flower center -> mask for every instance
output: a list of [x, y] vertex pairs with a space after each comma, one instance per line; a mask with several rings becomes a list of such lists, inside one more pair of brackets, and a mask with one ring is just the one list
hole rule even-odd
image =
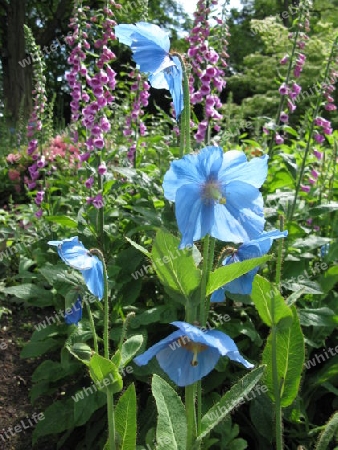
[[197, 366], [198, 364], [197, 358], [199, 353], [207, 349], [208, 347], [209, 346], [200, 343], [196, 343], [192, 341], [191, 340], [188, 336], [182, 336], [182, 337], [178, 339], [178, 340], [182, 347], [183, 347], [187, 350], [191, 351], [193, 353], [193, 357], [191, 363], [189, 363], [193, 366]]
[[226, 202], [226, 198], [222, 196], [220, 185], [217, 181], [209, 181], [203, 185], [202, 192], [202, 198], [204, 199], [205, 203], [211, 203], [212, 201], [217, 202], [221, 204], [225, 204]]

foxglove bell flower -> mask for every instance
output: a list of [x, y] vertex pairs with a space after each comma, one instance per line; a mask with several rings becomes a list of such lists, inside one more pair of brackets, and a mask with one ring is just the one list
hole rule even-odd
[[226, 356], [230, 359], [239, 363], [249, 369], [254, 367], [254, 365], [245, 360], [240, 354], [236, 345], [232, 339], [222, 332], [215, 330], [209, 330], [205, 331], [185, 322], [177, 321], [171, 323], [179, 329], [149, 348], [145, 353], [136, 357], [133, 361], [140, 366], [145, 365], [155, 356], [164, 372], [179, 386], [186, 386], [192, 384], [208, 374], [213, 370], [221, 356]]
[[82, 318], [82, 299], [80, 295], [79, 295], [76, 301], [72, 306], [71, 308], [71, 312], [65, 314], [65, 323], [69, 325], [73, 324], [78, 325], [78, 323]]
[[239, 243], [258, 238], [264, 229], [263, 202], [262, 196], [259, 190], [267, 175], [267, 155], [247, 161], [246, 155], [242, 151], [232, 150], [224, 153], [221, 147], [207, 146], [199, 154], [187, 155], [181, 159], [173, 162], [164, 177], [163, 187], [165, 198], [175, 203], [175, 210], [178, 227], [182, 235], [182, 239], [179, 248], [184, 248], [208, 234], [222, 241]]
[[115, 27], [115, 35], [122, 43], [129, 46], [133, 53], [133, 58], [141, 72], [149, 74], [149, 81], [152, 87], [158, 89], [165, 89], [169, 90], [172, 96], [177, 120], [183, 109], [182, 67], [179, 58], [169, 54], [170, 45], [169, 34], [156, 25], [144, 22], [140, 22], [135, 24], [120, 24]]
[[49, 241], [48, 244], [57, 247], [59, 256], [66, 264], [75, 269], [81, 271], [89, 291], [100, 300], [102, 299], [104, 290], [103, 273], [103, 265], [99, 258], [91, 254], [78, 239], [78, 236], [60, 241]]
[[[230, 256], [224, 259], [222, 265], [227, 265], [238, 262], [242, 262], [242, 261], [260, 257], [268, 253], [273, 243], [274, 239], [284, 238], [289, 234], [286, 230], [282, 232], [276, 229], [268, 232], [264, 232], [256, 239], [244, 243]], [[221, 288], [217, 290], [212, 294], [211, 299], [212, 302], [223, 302], [225, 299], [225, 290], [233, 294], [251, 294], [253, 280], [259, 269], [259, 267], [255, 267], [254, 269], [230, 282]]]

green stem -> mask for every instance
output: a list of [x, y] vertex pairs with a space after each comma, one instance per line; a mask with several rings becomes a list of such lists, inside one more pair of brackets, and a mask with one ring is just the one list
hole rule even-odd
[[[310, 129], [308, 135], [307, 143], [305, 152], [303, 158], [299, 176], [297, 184], [296, 189], [295, 195], [290, 214], [288, 218], [289, 222], [291, 222], [294, 214], [298, 196], [304, 173], [308, 155], [311, 147], [312, 141], [312, 137], [314, 129], [314, 118], [318, 115], [320, 107], [322, 93], [320, 90], [317, 95], [316, 105], [315, 107], [313, 116], [311, 122]], [[338, 36], [337, 36], [332, 46], [330, 56], [327, 63], [325, 72], [324, 77], [324, 81], [327, 80], [328, 75], [331, 63], [333, 59], [334, 53], [338, 40]]]
[[[283, 443], [282, 430], [282, 415], [280, 397], [280, 386], [278, 374], [277, 357], [277, 325], [273, 324], [272, 329], [272, 368], [273, 382], [273, 386], [275, 401], [275, 422], [276, 444], [276, 450], [282, 450]], [[274, 298], [272, 302], [274, 305]]]
[[196, 438], [196, 426], [195, 403], [195, 393], [196, 383], [185, 387], [185, 402], [187, 421], [187, 449], [193, 449], [193, 444]]
[[[279, 239], [278, 248], [277, 260], [276, 269], [276, 283], [278, 287], [279, 289], [280, 287], [281, 277], [282, 259], [283, 247], [284, 239]], [[280, 231], [283, 231], [284, 227], [284, 217], [280, 215]]]
[[86, 306], [89, 318], [90, 326], [93, 335], [94, 345], [94, 349], [97, 354], [98, 354], [98, 343], [96, 331], [94, 322], [93, 317], [90, 306], [88, 303], [88, 301], [85, 301]]
[[[98, 236], [100, 245], [104, 252], [105, 249], [104, 244], [104, 209], [103, 207], [98, 209]], [[98, 174], [98, 192], [103, 194], [103, 176], [102, 176]], [[102, 163], [102, 152], [100, 152], [98, 166]]]
[[104, 257], [101, 251], [97, 249], [91, 249], [90, 252], [92, 254], [96, 254], [102, 262], [103, 268], [104, 296], [103, 294], [104, 304], [104, 332], [103, 336], [104, 348], [104, 357], [109, 359], [109, 311], [108, 288], [108, 282], [107, 271], [105, 262]]
[[178, 57], [180, 61], [182, 66], [183, 82], [183, 102], [184, 106], [181, 119], [180, 126], [180, 159], [186, 153], [190, 153], [190, 118], [191, 114], [190, 107], [190, 101], [189, 82], [187, 73], [187, 69], [184, 61], [182, 57], [179, 53], [174, 53], [171, 55]]
[[107, 404], [108, 426], [108, 449], [110, 450], [114, 450], [116, 449], [115, 440], [115, 424], [114, 409], [113, 394], [109, 391], [111, 390], [107, 389]]
[[[293, 41], [293, 45], [287, 71], [287, 74], [284, 82], [287, 86], [288, 85], [292, 69], [294, 55], [295, 53], [300, 29], [299, 28], [297, 24], [297, 28], [295, 36]], [[276, 125], [279, 125], [280, 121], [280, 115], [283, 109], [286, 95], [281, 95], [281, 97], [276, 116], [276, 120], [275, 121]], [[273, 148], [275, 133], [275, 131], [274, 131], [271, 138], [269, 146], [269, 150], [268, 154], [270, 158], [271, 159], [273, 155]], [[303, 15], [303, 10], [304, 9], [300, 8], [298, 18], [299, 23], [301, 23], [302, 13]]]
[[203, 255], [202, 276], [200, 290], [200, 314], [199, 321], [201, 326], [204, 327], [206, 323], [206, 288], [208, 276], [209, 262], [210, 240], [210, 236], [206, 235], [204, 239], [203, 246]]

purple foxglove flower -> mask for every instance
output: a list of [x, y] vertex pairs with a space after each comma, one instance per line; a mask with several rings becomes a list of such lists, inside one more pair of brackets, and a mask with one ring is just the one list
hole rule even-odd
[[85, 187], [88, 189], [92, 188], [94, 182], [94, 178], [92, 175], [91, 177], [87, 179], [85, 183]]
[[99, 165], [98, 170], [98, 174], [102, 176], [106, 174], [107, 170], [107, 168], [105, 162], [103, 162]]
[[314, 149], [313, 152], [314, 156], [319, 160], [323, 159], [323, 152], [317, 151], [319, 150]]
[[284, 143], [284, 140], [282, 136], [277, 133], [276, 132], [275, 141], [277, 145], [279, 145]]
[[93, 206], [97, 209], [99, 209], [103, 207], [104, 205], [102, 194], [98, 194], [93, 198], [92, 202]]
[[319, 143], [323, 143], [325, 140], [324, 136], [320, 135], [319, 133], [315, 133], [314, 136], [315, 141]]
[[310, 192], [310, 188], [311, 190], [310, 186], [305, 185], [301, 185], [300, 187], [302, 191], [307, 193]]
[[287, 95], [289, 92], [289, 87], [284, 83], [283, 82], [279, 89], [279, 93], [282, 95]]
[[280, 115], [280, 121], [284, 123], [287, 123], [289, 119], [288, 113], [287, 115], [285, 112], [282, 112]]

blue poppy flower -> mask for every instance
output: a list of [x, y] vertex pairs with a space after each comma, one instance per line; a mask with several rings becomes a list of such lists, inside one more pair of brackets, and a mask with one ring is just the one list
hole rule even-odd
[[101, 300], [103, 296], [104, 289], [103, 276], [103, 266], [99, 258], [91, 254], [78, 239], [78, 237], [74, 237], [60, 241], [49, 241], [48, 244], [53, 246], [57, 246], [58, 252], [59, 255], [64, 262], [71, 267], [80, 271], [90, 292]]
[[65, 314], [65, 323], [69, 325], [73, 324], [78, 325], [78, 323], [82, 318], [82, 299], [79, 295], [76, 301], [72, 306], [71, 308], [71, 312]]
[[160, 366], [169, 377], [173, 381], [179, 386], [187, 386], [199, 380], [212, 371], [221, 356], [226, 356], [230, 359], [243, 365], [247, 368], [253, 368], [254, 365], [245, 360], [240, 354], [236, 345], [232, 339], [222, 332], [215, 330], [209, 330], [205, 331], [185, 322], [177, 321], [171, 323], [179, 329], [151, 347], [144, 353], [134, 358], [135, 363], [140, 366], [147, 364], [155, 355]]
[[169, 200], [175, 202], [175, 210], [178, 227], [182, 235], [182, 239], [179, 248], [184, 248], [208, 234], [222, 241], [238, 243], [257, 238], [263, 230], [265, 221], [263, 214], [263, 199], [259, 190], [267, 175], [267, 164], [268, 156], [250, 159], [249, 163], [243, 151], [232, 150], [224, 153], [221, 147], [207, 146], [199, 154], [187, 155], [179, 160], [172, 162], [170, 168], [164, 177], [163, 186], [165, 197]]
[[177, 56], [170, 56], [169, 51], [170, 47], [169, 34], [156, 25], [144, 22], [140, 22], [135, 24], [120, 24], [115, 27], [115, 35], [121, 42], [129, 46], [133, 53], [133, 58], [141, 72], [150, 74], [149, 79], [151, 86], [157, 89], [165, 89], [169, 90], [172, 96], [177, 120], [178, 119], [184, 107], [183, 102], [182, 69], [181, 62]]
[[[274, 239], [284, 238], [289, 234], [286, 230], [282, 232], [276, 229], [268, 232], [263, 232], [257, 239], [244, 243], [230, 256], [223, 260], [222, 265], [226, 265], [254, 258], [260, 257], [268, 253], [273, 243]], [[226, 284], [226, 285], [214, 292], [211, 297], [211, 302], [221, 302], [225, 300], [225, 290], [233, 294], [251, 294], [253, 280], [259, 269], [258, 266], [247, 273]]]

